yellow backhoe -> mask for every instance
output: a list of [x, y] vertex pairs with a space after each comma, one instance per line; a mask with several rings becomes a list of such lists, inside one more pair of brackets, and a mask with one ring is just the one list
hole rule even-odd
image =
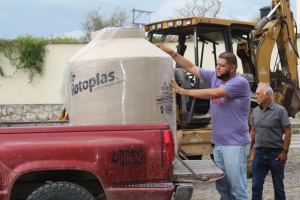
[[[286, 108], [290, 116], [294, 117], [297, 112], [299, 112], [300, 99], [297, 66], [297, 60], [298, 54], [295, 34], [294, 29], [295, 22], [292, 14], [290, 10], [290, 0], [273, 0], [267, 16], [263, 17], [259, 23], [246, 22], [212, 18], [198, 17], [190, 17], [173, 19], [155, 22], [145, 25], [145, 31], [148, 32], [148, 40], [151, 42], [154, 36], [160, 35], [160, 42], [164, 42], [168, 36], [177, 36], [178, 40], [177, 53], [184, 56], [187, 48], [186, 41], [192, 35], [193, 40], [195, 64], [202, 68], [204, 59], [210, 59], [204, 57], [205, 47], [212, 45], [212, 54], [210, 64], [216, 66], [217, 59], [217, 45], [225, 46], [219, 53], [226, 51], [235, 52], [241, 60], [243, 67], [243, 74], [240, 75], [245, 77], [249, 82], [252, 93], [251, 104], [251, 108], [256, 108], [255, 91], [259, 82], [266, 82], [270, 84], [274, 91], [273, 100]], [[177, 95], [176, 99], [177, 105], [177, 134], [179, 154], [184, 158], [193, 159], [201, 159], [203, 155], [208, 154], [212, 155], [213, 149], [211, 146], [210, 101], [186, 96]], [[175, 79], [180, 86], [186, 89], [201, 89], [210, 87], [197, 78], [185, 72], [177, 63], [174, 69]], [[280, 59], [280, 64], [276, 65], [274, 70], [270, 70], [270, 64], [271, 54], [276, 42]], [[65, 110], [57, 120], [67, 120], [68, 116], [67, 111]], [[233, 43], [237, 43], [237, 49], [233, 50]], [[201, 45], [201, 50], [199, 51], [198, 45]]]
[[[252, 93], [251, 104], [251, 108], [256, 108], [255, 91], [259, 82], [269, 83], [274, 91], [273, 100], [287, 109], [289, 116], [294, 117], [296, 113], [300, 111], [300, 99], [297, 66], [297, 60], [298, 54], [295, 34], [294, 29], [295, 22], [292, 14], [290, 10], [290, 0], [273, 0], [267, 16], [264, 16], [258, 24], [254, 23], [221, 19], [200, 17], [189, 17], [166, 20], [152, 23], [145, 25], [145, 29], [148, 34], [148, 39], [151, 43], [154, 37], [160, 36], [160, 42], [164, 42], [168, 36], [178, 37], [177, 53], [184, 56], [187, 48], [186, 41], [192, 35], [193, 40], [195, 64], [202, 69], [204, 60], [207, 64], [207, 57], [204, 57], [205, 47], [212, 45], [209, 49], [213, 49], [210, 64], [216, 66], [217, 57], [216, 46], [220, 44], [218, 53], [236, 51], [236, 53], [241, 60], [243, 67], [243, 74], [240, 75], [245, 77], [249, 82]], [[209, 100], [194, 98], [186, 96], [177, 95], [176, 99], [177, 103], [177, 133], [179, 154], [190, 159], [199, 159], [205, 154], [212, 154], [213, 150], [210, 143], [211, 136], [210, 115], [209, 109], [210, 105]], [[201, 89], [210, 87], [197, 78], [185, 72], [177, 63], [174, 69], [175, 79], [180, 86], [186, 89]], [[270, 64], [271, 54], [276, 42], [281, 64], [277, 64], [274, 70], [270, 70]], [[233, 50], [233, 43], [237, 43], [237, 49]], [[201, 45], [201, 50], [199, 51], [198, 45]], [[224, 45], [224, 49], [219, 50]]]

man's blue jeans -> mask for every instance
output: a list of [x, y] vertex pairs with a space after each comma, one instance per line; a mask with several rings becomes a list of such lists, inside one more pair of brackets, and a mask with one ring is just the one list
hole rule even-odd
[[223, 146], [215, 145], [214, 150], [214, 158], [216, 163], [221, 170], [225, 173], [225, 177], [216, 181], [216, 187], [219, 192], [221, 196], [221, 200], [248, 200], [247, 179], [247, 172], [246, 168], [247, 162], [247, 155], [249, 154], [250, 144], [240, 146]]
[[270, 169], [271, 172], [274, 190], [274, 192], [275, 200], [285, 200], [286, 198], [284, 189], [284, 185], [283, 181], [284, 177], [284, 166], [280, 166], [280, 160], [276, 160], [276, 158], [283, 152], [281, 151], [272, 152], [268, 153], [264, 153], [258, 150], [255, 150], [255, 152], [252, 164], [252, 172], [253, 176], [252, 181], [252, 200], [261, 200], [262, 196], [263, 186], [266, 175]]

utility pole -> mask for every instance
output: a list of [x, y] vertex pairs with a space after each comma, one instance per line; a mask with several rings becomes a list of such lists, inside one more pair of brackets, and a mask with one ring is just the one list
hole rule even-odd
[[[141, 24], [142, 26], [146, 23], [135, 23], [136, 19], [137, 19], [144, 13], [145, 13], [149, 15], [149, 19], [150, 21], [151, 13], [156, 13], [151, 11], [136, 10], [134, 6], [132, 12], [133, 12], [132, 23], [132, 28], [135, 28], [136, 26], [140, 27]], [[138, 12], [138, 14], [136, 18], [135, 17], [135, 12]]]
[[132, 13], [133, 11], [132, 24], [132, 28], [135, 28], [134, 21], [135, 21], [134, 17], [135, 13], [135, 7], [133, 7]]

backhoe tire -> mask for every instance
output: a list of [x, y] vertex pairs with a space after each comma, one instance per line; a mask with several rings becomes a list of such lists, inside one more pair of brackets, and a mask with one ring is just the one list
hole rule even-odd
[[42, 186], [34, 191], [26, 200], [95, 200], [95, 197], [88, 191], [84, 188], [76, 184], [68, 182], [54, 182]]

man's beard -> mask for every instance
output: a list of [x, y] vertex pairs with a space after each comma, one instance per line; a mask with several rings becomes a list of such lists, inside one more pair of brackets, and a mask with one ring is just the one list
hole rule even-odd
[[227, 79], [230, 77], [230, 71], [229, 71], [224, 74], [219, 75], [221, 76], [217, 76], [217, 78], [222, 80]]

